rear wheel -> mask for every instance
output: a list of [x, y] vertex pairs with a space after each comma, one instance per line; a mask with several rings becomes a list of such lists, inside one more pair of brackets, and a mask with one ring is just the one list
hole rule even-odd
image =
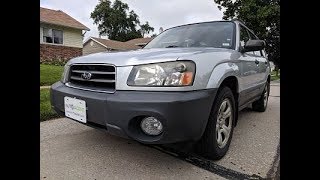
[[207, 126], [202, 138], [199, 142], [197, 149], [200, 154], [205, 157], [215, 160], [221, 159], [225, 155], [228, 150], [232, 138], [235, 116], [235, 102], [233, 94], [229, 87], [224, 87], [218, 91], [215, 102], [214, 102]]
[[267, 107], [269, 94], [270, 90], [270, 85], [268, 81], [265, 86], [264, 90], [259, 100], [256, 101], [252, 103], [252, 109], [259, 112], [263, 112], [265, 111]]

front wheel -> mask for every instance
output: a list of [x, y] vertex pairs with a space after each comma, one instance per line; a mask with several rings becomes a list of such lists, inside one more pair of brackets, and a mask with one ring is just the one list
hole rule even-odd
[[212, 108], [212, 111], [209, 118], [207, 126], [202, 138], [199, 142], [197, 149], [200, 154], [205, 157], [214, 160], [220, 159], [227, 153], [232, 137], [235, 118], [235, 102], [233, 94], [229, 87], [224, 87], [218, 91], [217, 96]]

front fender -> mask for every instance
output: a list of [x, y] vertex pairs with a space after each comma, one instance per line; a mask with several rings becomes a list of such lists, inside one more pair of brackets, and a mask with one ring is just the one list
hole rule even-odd
[[224, 79], [230, 76], [235, 76], [238, 80], [238, 78], [240, 74], [239, 68], [240, 69], [238, 64], [233, 62], [224, 62], [226, 63], [222, 63], [215, 66], [208, 81], [206, 88], [208, 89], [213, 88], [219, 88]]

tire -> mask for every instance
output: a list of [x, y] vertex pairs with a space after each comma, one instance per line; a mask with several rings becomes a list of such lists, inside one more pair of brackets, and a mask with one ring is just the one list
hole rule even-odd
[[265, 111], [267, 107], [269, 94], [270, 90], [270, 86], [269, 82], [267, 82], [264, 89], [262, 94], [260, 98], [256, 101], [252, 103], [252, 108], [254, 111], [261, 112], [265, 112]]
[[[227, 153], [232, 137], [236, 114], [235, 102], [233, 94], [230, 88], [226, 87], [222, 87], [218, 92], [215, 99], [208, 121], [205, 132], [200, 140], [197, 145], [197, 152], [204, 157], [214, 160], [219, 160]], [[220, 110], [223, 112], [227, 112], [228, 108], [230, 108], [230, 116], [225, 116], [225, 120], [221, 115]], [[229, 132], [228, 138], [226, 141], [226, 135], [223, 136], [222, 134], [226, 134], [226, 132]], [[222, 128], [222, 125], [225, 125], [226, 128]], [[226, 105], [223, 110], [223, 104]], [[218, 143], [218, 138], [221, 138], [220, 140]], [[228, 129], [228, 131], [224, 130]], [[219, 136], [220, 133], [220, 137]]]

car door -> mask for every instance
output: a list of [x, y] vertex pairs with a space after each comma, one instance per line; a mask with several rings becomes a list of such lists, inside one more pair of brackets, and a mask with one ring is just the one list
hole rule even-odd
[[[258, 77], [258, 72], [257, 59], [254, 53], [255, 52], [246, 52], [241, 54], [239, 59], [241, 63], [241, 76], [240, 78], [242, 86], [242, 91], [240, 95], [240, 100], [239, 104], [241, 105], [245, 103], [255, 97], [256, 93], [256, 84]], [[245, 44], [250, 38], [248, 31], [245, 27], [240, 24], [239, 23], [240, 31], [240, 43], [239, 47], [244, 47]]]
[[[263, 53], [263, 50], [259, 50], [261, 51], [254, 51], [255, 61], [258, 62], [257, 65], [258, 69], [257, 70], [256, 83], [259, 85], [264, 85], [267, 79], [267, 74], [268, 62], [266, 56], [265, 58], [265, 53]], [[252, 39], [258, 39], [258, 37], [250, 31], [248, 31], [251, 40]]]

